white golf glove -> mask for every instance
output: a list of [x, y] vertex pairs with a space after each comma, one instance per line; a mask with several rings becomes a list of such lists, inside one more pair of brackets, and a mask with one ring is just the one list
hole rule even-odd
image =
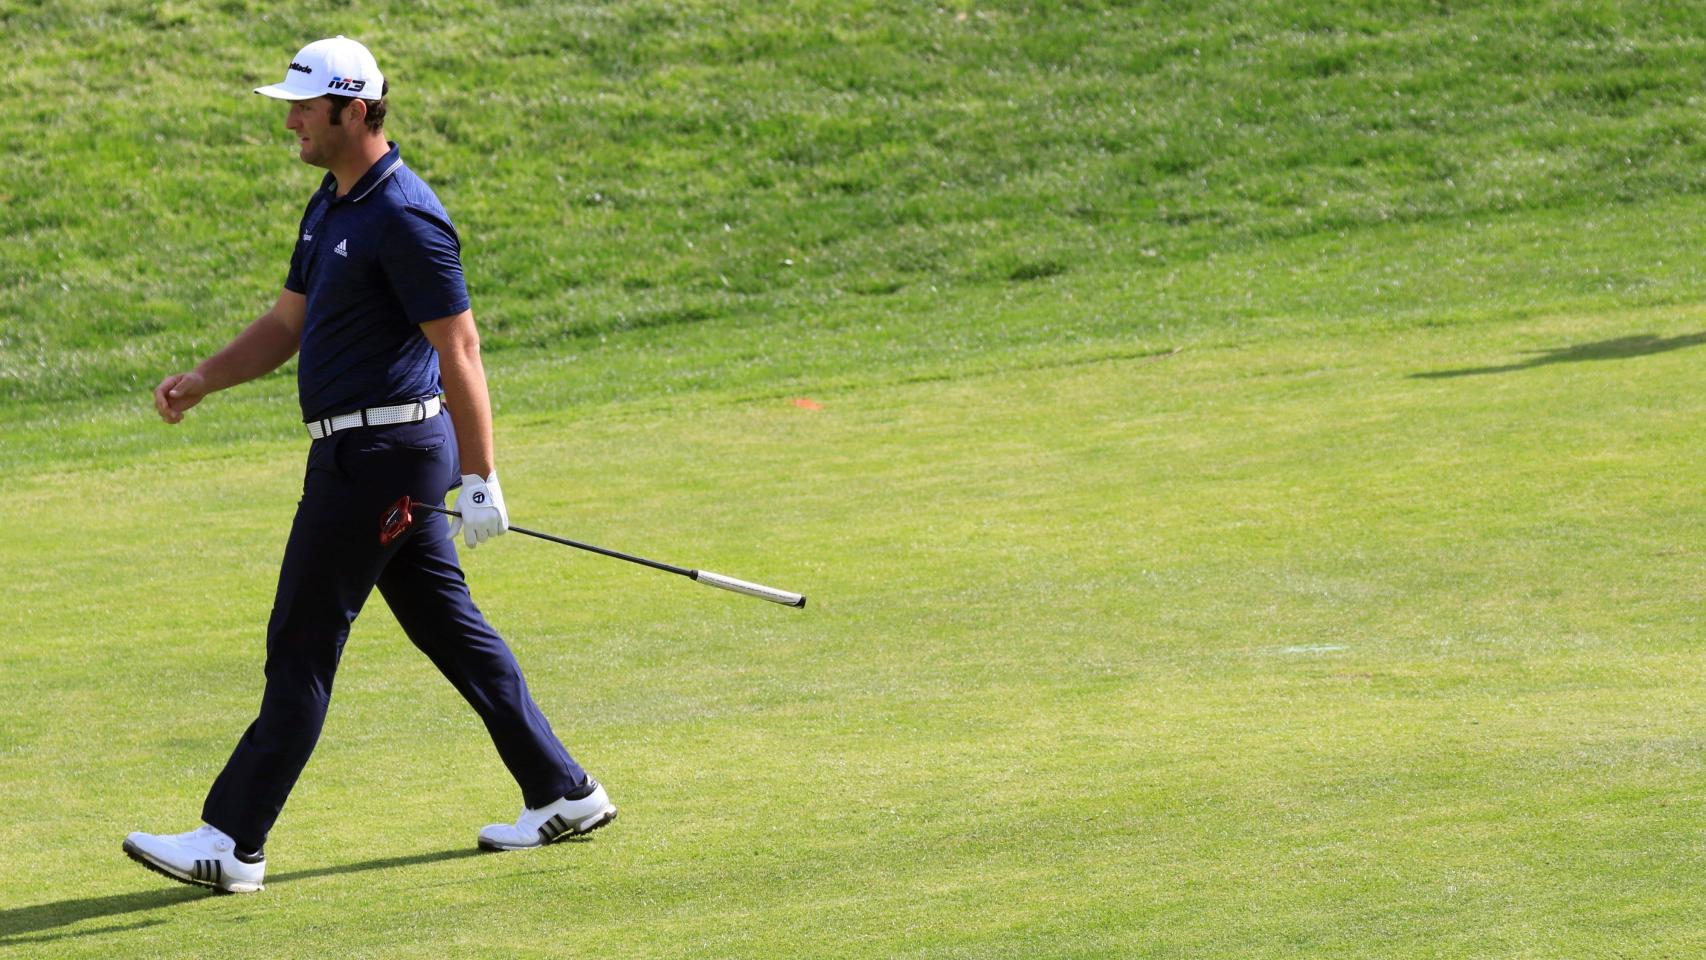
[[507, 512], [495, 470], [487, 479], [474, 474], [462, 475], [462, 491], [457, 503], [457, 510], [462, 515], [452, 518], [449, 536], [453, 539], [459, 530], [463, 532], [465, 545], [472, 548], [483, 542], [506, 532], [508, 527]]

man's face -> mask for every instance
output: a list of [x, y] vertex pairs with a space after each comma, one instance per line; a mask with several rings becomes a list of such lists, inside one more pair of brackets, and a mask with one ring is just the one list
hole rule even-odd
[[331, 120], [332, 102], [324, 96], [307, 100], [291, 101], [285, 126], [299, 137], [299, 158], [312, 165], [329, 168], [350, 144], [350, 110], [346, 110], [343, 124], [333, 124]]

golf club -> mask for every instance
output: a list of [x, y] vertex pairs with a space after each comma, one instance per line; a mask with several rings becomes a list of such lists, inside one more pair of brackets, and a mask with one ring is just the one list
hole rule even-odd
[[[690, 569], [640, 557], [597, 546], [511, 525], [507, 529], [517, 533], [645, 566], [686, 577], [696, 582], [792, 607], [803, 608], [807, 599], [802, 595], [706, 571]], [[380, 544], [387, 545], [407, 531], [413, 522], [412, 509], [419, 509], [454, 517], [460, 516], [459, 512], [437, 505], [413, 500], [405, 495], [393, 504], [381, 519]]]

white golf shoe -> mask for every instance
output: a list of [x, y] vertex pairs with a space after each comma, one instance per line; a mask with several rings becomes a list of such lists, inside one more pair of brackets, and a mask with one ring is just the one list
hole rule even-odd
[[186, 883], [207, 886], [229, 893], [249, 893], [262, 891], [265, 862], [246, 863], [236, 858], [234, 840], [216, 828], [205, 824], [195, 830], [177, 835], [157, 835], [135, 832], [128, 835], [122, 847], [126, 854], [149, 869]]
[[617, 818], [617, 808], [611, 804], [605, 789], [594, 781], [592, 793], [583, 798], [574, 800], [560, 799], [540, 809], [524, 808], [515, 824], [490, 824], [479, 832], [478, 847], [488, 850], [501, 851], [533, 848], [558, 841], [566, 837], [582, 835], [605, 825]]

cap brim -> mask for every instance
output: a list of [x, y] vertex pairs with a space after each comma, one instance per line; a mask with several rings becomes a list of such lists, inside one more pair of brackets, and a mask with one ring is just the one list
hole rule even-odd
[[295, 101], [311, 99], [321, 96], [322, 91], [304, 91], [281, 84], [275, 84], [254, 89], [254, 93], [277, 99]]

